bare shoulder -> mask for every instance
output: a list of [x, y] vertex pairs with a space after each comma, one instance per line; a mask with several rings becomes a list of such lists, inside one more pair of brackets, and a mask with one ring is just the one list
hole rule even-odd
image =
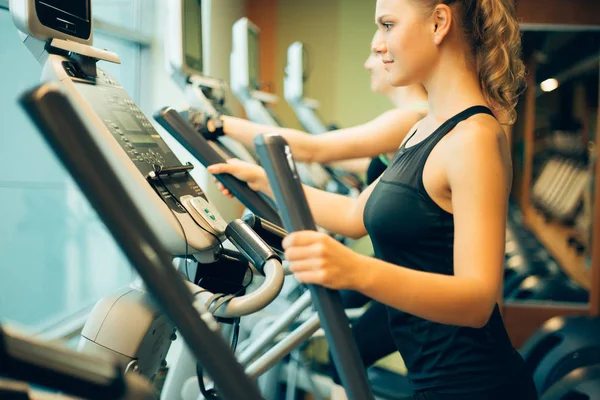
[[472, 117], [458, 124], [444, 139], [444, 146], [447, 152], [453, 153], [455, 158], [457, 153], [463, 157], [480, 156], [485, 155], [490, 156], [499, 155], [502, 157], [509, 156], [508, 152], [508, 143], [506, 135], [502, 127], [496, 119], [491, 116], [485, 114], [481, 114]]
[[504, 176], [504, 180], [510, 191], [510, 184], [512, 180], [512, 166], [510, 152], [506, 135], [502, 127], [496, 119], [488, 115], [477, 115], [459, 124], [444, 138], [443, 154], [447, 175], [450, 183], [455, 180], [462, 180], [466, 174], [495, 179]]

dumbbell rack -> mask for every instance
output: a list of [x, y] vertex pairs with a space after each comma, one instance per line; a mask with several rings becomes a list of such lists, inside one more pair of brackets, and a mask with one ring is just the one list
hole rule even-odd
[[[574, 305], [562, 303], [508, 303], [503, 305], [503, 315], [507, 329], [513, 343], [517, 348], [539, 327], [548, 319], [555, 316], [583, 315], [600, 316], [600, 163], [596, 163], [594, 180], [595, 184], [595, 192], [593, 198], [593, 210], [597, 210], [592, 221], [591, 267], [586, 267], [586, 256], [569, 243], [569, 239], [580, 236], [576, 229], [565, 225], [557, 221], [550, 220], [532, 205], [533, 166], [535, 135], [536, 93], [537, 87], [535, 77], [536, 65], [533, 59], [528, 61], [528, 87], [522, 98], [524, 112], [518, 116], [524, 121], [520, 128], [524, 133], [524, 166], [519, 187], [514, 188], [517, 195], [516, 199], [523, 214], [523, 220], [526, 227], [531, 230], [568, 275], [590, 292], [590, 300], [588, 304]], [[600, 143], [600, 123], [596, 133], [595, 143]], [[512, 129], [508, 129], [509, 143], [512, 138]]]

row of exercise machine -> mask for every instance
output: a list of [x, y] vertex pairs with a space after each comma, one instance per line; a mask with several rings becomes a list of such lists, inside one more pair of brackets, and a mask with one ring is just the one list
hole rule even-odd
[[[314, 164], [296, 163], [284, 139], [276, 135], [259, 135], [252, 150], [219, 136], [208, 140], [198, 132], [198, 124], [206, 124], [206, 117], [227, 113], [222, 82], [202, 75], [202, 11], [208, 1], [172, 0], [170, 6], [175, 44], [171, 44], [170, 63], [175, 80], [181, 84], [191, 109], [163, 108], [153, 118], [167, 131], [159, 133], [115, 78], [97, 66], [97, 62], [120, 62], [117, 54], [93, 47], [91, 0], [10, 0], [10, 11], [27, 47], [42, 65], [42, 85], [21, 96], [20, 103], [96, 210], [140, 276], [136, 282], [100, 300], [89, 315], [76, 351], [41, 343], [3, 326], [0, 330], [0, 398], [44, 399], [57, 397], [17, 382], [26, 382], [65, 394], [58, 398], [117, 399], [276, 399], [284, 360], [301, 356], [297, 350], [322, 328], [348, 398], [358, 400], [407, 396], [405, 377], [395, 374], [378, 388], [374, 375], [367, 377], [350, 330], [349, 311], [343, 309], [339, 293], [321, 287], [300, 285], [285, 271], [280, 242], [289, 231], [316, 229], [301, 187], [301, 182], [349, 195], [359, 190], [345, 172]], [[522, 354], [533, 371], [537, 389], [545, 400], [599, 398], [600, 322], [592, 318], [552, 319], [523, 346]], [[230, 175], [216, 177], [249, 210], [242, 218], [227, 223], [191, 175], [194, 165], [180, 160], [161, 136], [167, 133], [182, 145], [198, 163], [207, 166], [235, 157], [253, 160], [265, 168], [275, 195], [275, 204]], [[258, 88], [258, 29], [244, 17], [233, 26], [231, 88], [242, 103], [249, 119], [268, 125], [280, 125], [268, 104], [276, 99]], [[318, 103], [304, 98], [303, 48], [298, 42], [290, 47], [285, 94], [308, 132], [319, 135], [327, 130], [315, 113]], [[532, 253], [542, 265], [545, 258], [516, 232], [507, 237], [507, 264], [514, 266], [512, 288], [520, 287], [529, 279], [523, 267]], [[161, 369], [167, 369], [166, 378], [160, 394], [156, 396], [150, 383]], [[314, 397], [328, 396], [327, 389], [311, 387]], [[288, 379], [288, 396], [294, 395], [296, 382]]]

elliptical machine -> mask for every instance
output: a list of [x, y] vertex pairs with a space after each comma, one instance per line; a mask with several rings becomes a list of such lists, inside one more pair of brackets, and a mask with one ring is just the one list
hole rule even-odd
[[[89, 129], [72, 106], [71, 102], [56, 87], [45, 85], [27, 96], [25, 101], [34, 120], [44, 133], [46, 138], [101, 216], [152, 293], [181, 332], [193, 353], [206, 369], [222, 392], [223, 398], [228, 400], [241, 399], [255, 400], [260, 398], [254, 385], [241, 372], [240, 366], [234, 361], [223, 340], [217, 336], [218, 326], [212, 316], [201, 303], [193, 305], [194, 298], [187, 289], [181, 277], [170, 264], [170, 256], [155, 236], [129, 195], [111, 164], [92, 138]], [[332, 345], [332, 353], [348, 395], [351, 400], [373, 399], [360, 363], [357, 350], [344, 315], [340, 299], [336, 292], [313, 285], [308, 285], [312, 294], [327, 337]], [[259, 151], [268, 173], [286, 227], [291, 230], [315, 229], [305, 199], [296, 200], [297, 195], [303, 194], [293, 161], [283, 141], [269, 138], [259, 143]]]
[[[119, 63], [119, 57], [114, 53], [93, 47], [91, 0], [65, 2], [61, 0], [11, 0], [10, 11], [26, 45], [43, 66], [42, 80], [59, 82], [61, 89], [69, 99], [116, 176], [160, 243], [172, 257], [180, 258], [181, 272], [188, 280], [187, 291], [199, 300], [197, 306], [202, 313], [207, 305], [215, 315], [226, 320], [253, 313], [263, 308], [277, 296], [283, 283], [283, 272], [279, 258], [241, 219], [227, 224], [189, 173], [194, 167], [179, 160], [116, 79], [96, 66], [99, 61]], [[136, 372], [151, 379], [164, 362], [174, 336], [174, 326], [164, 315], [142, 282], [137, 281], [98, 302], [88, 317], [78, 348], [82, 352], [107, 355], [119, 361], [127, 372]], [[227, 238], [239, 251], [227, 249], [222, 244]], [[202, 287], [195, 284], [201, 281]]]
[[[209, 59], [208, 47], [204, 44], [203, 39], [210, 30], [210, 20], [212, 0], [169, 0], [165, 46], [166, 66], [173, 79], [183, 90], [190, 109], [197, 110], [208, 116], [233, 115], [226, 104], [227, 85], [224, 81], [209, 77], [208, 66], [204, 61]], [[238, 158], [247, 162], [256, 163], [257, 159], [255, 153], [240, 143], [226, 136], [220, 136], [215, 140], [222, 144], [218, 149], [225, 158]], [[215, 118], [214, 122], [221, 121]]]
[[[277, 96], [260, 90], [259, 75], [259, 37], [260, 29], [245, 17], [235, 22], [232, 28], [233, 37], [231, 58], [230, 81], [232, 91], [242, 104], [249, 120], [260, 124], [272, 126], [283, 126], [271, 107], [280, 100]], [[304, 183], [317, 188], [346, 195], [358, 193], [335, 176], [331, 170], [317, 163], [298, 163], [297, 167], [301, 178]]]
[[329, 130], [318, 116], [316, 112], [320, 105], [317, 100], [305, 97], [306, 70], [305, 66], [307, 62], [307, 53], [303, 43], [298, 41], [291, 44], [287, 50], [287, 64], [285, 69], [284, 84], [284, 97], [295, 113], [304, 130], [312, 134], [319, 134], [327, 132]]
[[[218, 323], [199, 298], [193, 295], [170, 261], [172, 257], [156, 236], [126, 189], [114, 166], [100, 149], [94, 137], [93, 127], [85, 123], [80, 113], [57, 84], [45, 84], [22, 97], [21, 102], [52, 148], [98, 213], [146, 285], [151, 294], [178, 329], [196, 358], [211, 376], [224, 399], [232, 400], [241, 398], [255, 400], [261, 399], [256, 385], [246, 377], [221, 335]], [[130, 398], [141, 399], [152, 398], [139, 391], [122, 393], [130, 387], [123, 380], [123, 366], [115, 366], [111, 371], [103, 370], [102, 364], [94, 365], [91, 357], [72, 357], [73, 362], [84, 361], [84, 365], [79, 364], [75, 366], [80, 373], [74, 380], [58, 381], [73, 371], [58, 358], [54, 359], [55, 352], [44, 351], [36, 365], [45, 367], [56, 365], [60, 368], [60, 374], [40, 375], [41, 369], [37, 369], [33, 382], [64, 390], [91, 398]], [[82, 387], [72, 386], [84, 384], [83, 379], [93, 380], [96, 391], [73, 391]], [[0, 366], [10, 368], [10, 374], [19, 374], [19, 363], [11, 365], [11, 358]], [[135, 383], [139, 379], [126, 375], [124, 380]], [[21, 348], [17, 347], [9, 356], [14, 357]], [[24, 353], [31, 362], [32, 353]], [[140, 390], [149, 386], [137, 385]]]

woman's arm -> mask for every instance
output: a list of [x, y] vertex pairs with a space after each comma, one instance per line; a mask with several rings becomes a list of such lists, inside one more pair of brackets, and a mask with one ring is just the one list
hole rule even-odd
[[378, 301], [411, 314], [437, 322], [448, 324], [475, 327], [481, 327], [488, 321], [501, 287], [504, 258], [504, 241], [507, 204], [511, 177], [510, 159], [505, 137], [502, 132], [486, 131], [466, 123], [448, 135], [446, 169], [447, 179], [452, 195], [452, 208], [455, 224], [454, 255], [454, 276], [429, 273], [398, 266], [355, 253], [328, 237], [317, 232], [300, 232], [289, 235], [284, 241], [287, 260], [291, 263], [290, 267], [300, 281], [314, 283], [338, 289], [345, 288], [357, 290]]
[[379, 179], [375, 181], [364, 190], [363, 190], [357, 198], [353, 199], [349, 197], [324, 191], [303, 185], [304, 191], [311, 211], [316, 224], [328, 231], [350, 238], [357, 239], [367, 235], [363, 219], [364, 208], [368, 199]]
[[[364, 206], [377, 181], [363, 191], [358, 198], [354, 199], [345, 196], [327, 192], [303, 185], [309, 206], [316, 224], [331, 232], [352, 238], [359, 238], [367, 234], [363, 221]], [[261, 192], [272, 198], [273, 194], [264, 170], [262, 167], [235, 159], [226, 163], [209, 166], [208, 171], [212, 174], [230, 174], [239, 179], [248, 183], [251, 189]], [[224, 195], [231, 197], [231, 193], [221, 185], [221, 190]]]
[[333, 131], [317, 135], [311, 135], [298, 130], [261, 125], [239, 118], [222, 116], [224, 133], [250, 147], [254, 147], [253, 140], [256, 135], [268, 133], [275, 133], [284, 137], [289, 144], [297, 161], [325, 163], [340, 160], [367, 157], [374, 157], [383, 153], [395, 152], [413, 125], [425, 116], [423, 110], [398, 110], [394, 109], [386, 112], [375, 119], [359, 126]]
[[357, 159], [353, 159], [332, 162], [327, 165], [336, 168], [342, 169], [346, 171], [361, 175], [366, 173], [369, 167], [372, 158], [361, 158]]

